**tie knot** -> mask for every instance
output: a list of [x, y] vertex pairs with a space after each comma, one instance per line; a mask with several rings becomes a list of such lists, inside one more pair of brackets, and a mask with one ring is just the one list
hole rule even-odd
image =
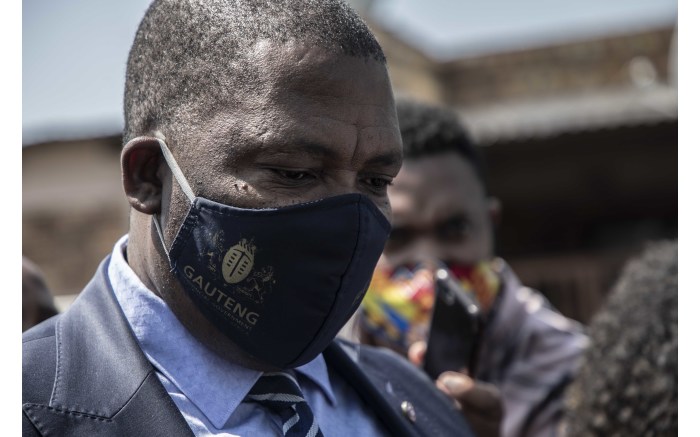
[[280, 372], [270, 372], [261, 376], [248, 394], [247, 400], [256, 402], [268, 408], [278, 414], [282, 420], [282, 427], [283, 435], [287, 437], [323, 437], [311, 410], [305, 400], [296, 379], [290, 373]]
[[274, 372], [264, 374], [260, 377], [248, 394], [248, 399], [267, 404], [271, 406], [276, 403], [282, 406], [293, 405], [300, 402], [305, 402], [297, 381], [292, 375], [284, 372]]

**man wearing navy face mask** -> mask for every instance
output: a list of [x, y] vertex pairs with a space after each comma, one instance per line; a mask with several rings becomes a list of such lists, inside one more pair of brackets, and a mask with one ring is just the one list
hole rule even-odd
[[411, 365], [386, 352], [334, 340], [334, 336], [360, 304], [390, 229], [390, 208], [386, 189], [401, 166], [401, 143], [383, 53], [366, 26], [344, 3], [328, 0], [298, 2], [158, 0], [147, 10], [129, 55], [125, 93], [125, 131], [122, 158], [123, 185], [131, 209], [129, 234], [118, 242], [93, 279], [68, 311], [34, 328], [23, 335], [23, 435], [113, 435], [117, 436], [240, 435], [328, 436], [363, 435], [471, 435], [469, 427], [445, 396]]
[[472, 293], [481, 310], [483, 327], [469, 377], [461, 372], [445, 372], [437, 379], [437, 385], [457, 401], [478, 435], [529, 436], [550, 436], [556, 434], [563, 411], [563, 392], [575, 372], [587, 341], [581, 325], [561, 315], [536, 291], [523, 286], [504, 260], [494, 255], [494, 225], [499, 221], [500, 203], [486, 191], [484, 163], [455, 114], [445, 108], [404, 100], [396, 104], [403, 142], [404, 164], [388, 192], [393, 208], [393, 228], [359, 315], [362, 342], [390, 347], [405, 354], [416, 364], [421, 364], [434, 296], [434, 283], [427, 266], [444, 263], [467, 292]]

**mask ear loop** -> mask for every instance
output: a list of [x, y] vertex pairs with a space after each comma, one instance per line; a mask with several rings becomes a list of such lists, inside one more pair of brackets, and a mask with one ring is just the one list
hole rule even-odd
[[[195, 196], [184, 175], [164, 141], [160, 138], [156, 138], [160, 146], [164, 158], [178, 184], [190, 202], [190, 204], [194, 203]], [[166, 255], [171, 266], [169, 251], [165, 243], [164, 235], [159, 220], [159, 214], [155, 213], [152, 216], [152, 220]]]

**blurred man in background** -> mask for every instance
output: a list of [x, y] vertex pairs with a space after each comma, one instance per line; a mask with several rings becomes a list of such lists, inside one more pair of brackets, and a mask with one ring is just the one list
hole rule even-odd
[[22, 330], [23, 332], [35, 325], [57, 314], [58, 313], [53, 296], [47, 286], [43, 275], [39, 268], [34, 262], [23, 256], [22, 259]]
[[358, 317], [362, 342], [385, 346], [407, 355], [416, 365], [422, 362], [434, 294], [434, 279], [428, 266], [445, 265], [478, 302], [482, 316], [482, 327], [472, 374], [444, 372], [436, 384], [459, 403], [463, 412], [479, 435], [530, 436], [553, 435], [562, 415], [562, 393], [572, 376], [587, 341], [581, 326], [558, 313], [541, 294], [522, 285], [504, 260], [494, 256], [494, 228], [500, 219], [500, 203], [487, 192], [484, 165], [475, 146], [454, 113], [446, 109], [409, 101], [398, 101], [397, 110], [403, 142], [404, 165], [388, 191], [393, 210], [393, 228]]
[[604, 436], [678, 436], [678, 241], [660, 241], [650, 245], [640, 256], [629, 261], [604, 305], [591, 321], [589, 329], [591, 343], [583, 358], [580, 370], [566, 393], [566, 414], [564, 434], [573, 437]]

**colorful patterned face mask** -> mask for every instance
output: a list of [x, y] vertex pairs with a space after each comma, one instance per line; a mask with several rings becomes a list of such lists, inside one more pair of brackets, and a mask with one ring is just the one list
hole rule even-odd
[[[378, 268], [374, 272], [368, 291], [361, 305], [360, 323], [365, 335], [369, 336], [377, 344], [384, 345], [405, 353], [412, 343], [427, 338], [434, 297], [434, 267], [419, 264], [415, 269], [400, 268], [394, 271]], [[473, 265], [464, 265], [448, 264], [447, 266], [464, 288], [465, 293], [472, 293], [480, 304], [481, 314], [487, 315], [500, 288], [500, 281], [497, 273], [493, 270], [489, 261], [484, 261]]]

